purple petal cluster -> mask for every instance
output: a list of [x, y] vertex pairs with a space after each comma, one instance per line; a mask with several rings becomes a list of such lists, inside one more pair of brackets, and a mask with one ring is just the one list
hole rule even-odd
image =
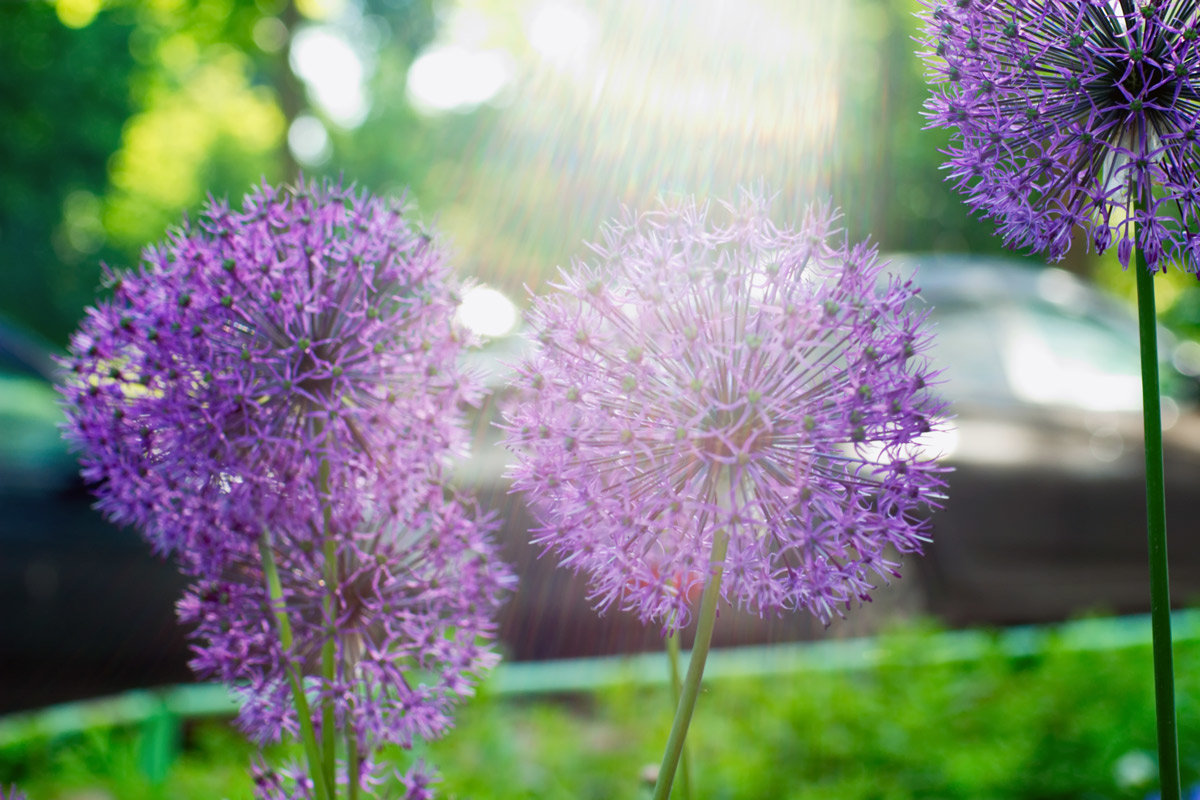
[[[419, 761], [406, 773], [385, 769], [368, 757], [359, 764], [358, 775], [359, 787], [370, 790], [369, 797], [393, 797], [397, 800], [431, 800], [436, 796], [431, 787], [438, 779], [435, 773], [431, 772], [423, 762]], [[295, 766], [273, 769], [260, 762], [254, 765], [253, 774], [255, 797], [259, 800], [312, 800], [315, 796], [313, 782], [302, 768]], [[345, 785], [345, 765], [340, 765], [339, 786]]]
[[1176, 260], [1193, 272], [1200, 252], [1200, 183], [1197, 179], [1200, 92], [1200, 5], [1192, 0], [926, 0], [924, 40], [934, 88], [926, 109], [931, 126], [949, 128], [953, 134], [945, 166], [950, 178], [976, 210], [995, 223], [1006, 244], [1043, 251], [1056, 260], [1067, 251], [1076, 225], [1085, 230], [1090, 244], [1100, 253], [1114, 245], [1126, 266], [1134, 246], [1144, 251], [1149, 266]]
[[[161, 553], [172, 553], [195, 582], [178, 607], [182, 621], [194, 625], [196, 671], [234, 686], [243, 695], [242, 726], [261, 742], [300, 730], [287, 669], [300, 676], [316, 726], [329, 715], [365, 756], [386, 742], [409, 746], [415, 737], [436, 737], [449, 726], [452, 706], [494, 662], [492, 619], [509, 578], [491, 539], [496, 524], [444, 487], [444, 461], [463, 438], [461, 408], [476, 392], [456, 366], [462, 343], [452, 320], [458, 304], [443, 256], [429, 235], [413, 225], [398, 205], [334, 184], [302, 184], [281, 189], [261, 186], [237, 210], [211, 200], [195, 223], [187, 223], [146, 254], [138, 271], [109, 273], [112, 297], [93, 308], [72, 340], [66, 396], [67, 434], [81, 448], [85, 477], [97, 483], [100, 508], [115, 522], [137, 524]], [[267, 589], [268, 564], [278, 573], [282, 603], [273, 606]], [[332, 642], [334, 667], [323, 666]], [[286, 614], [290, 638], [275, 611]]]
[[[318, 709], [326, 699], [333, 704], [338, 730], [354, 732], [360, 752], [369, 752], [385, 744], [412, 745], [414, 738], [434, 739], [451, 727], [453, 707], [499, 659], [488, 647], [495, 634], [494, 615], [508, 580], [491, 539], [494, 523], [479, 519], [469, 504], [432, 483], [405, 508], [369, 519], [336, 540], [338, 585], [328, 606], [323, 548], [313, 546], [312, 534], [285, 532], [271, 544], [295, 638], [288, 649], [281, 644], [270, 609], [261, 564], [247, 563], [228, 570], [220, 579], [198, 581], [179, 603], [180, 620], [195, 627], [196, 638], [205, 642], [191, 664], [200, 676], [228, 683], [243, 697], [239, 723], [251, 735], [264, 743], [299, 729], [284, 665], [291, 664], [304, 679], [315, 726], [320, 724]], [[321, 650], [332, 636], [337, 666], [332, 682], [321, 677]]]
[[459, 405], [469, 392], [454, 364], [461, 345], [451, 322], [456, 304], [444, 258], [429, 236], [408, 222], [400, 206], [337, 186], [312, 184], [279, 190], [264, 185], [247, 197], [240, 211], [212, 200], [197, 220], [173, 231], [163, 245], [148, 249], [138, 271], [108, 273], [112, 298], [92, 309], [71, 343], [72, 382], [66, 387], [69, 437], [81, 448], [85, 477], [98, 485], [99, 506], [114, 522], [138, 525], [162, 553], [174, 553], [196, 574], [218, 575], [229, 560], [251, 551], [262, 530], [322, 525], [322, 509], [332, 509], [334, 528], [352, 528], [361, 516], [363, 495], [379, 506], [397, 505], [461, 437]]
[[944, 408], [926, 389], [935, 376], [923, 355], [931, 338], [910, 281], [887, 274], [872, 246], [846, 244], [830, 209], [812, 208], [797, 230], [778, 228], [769, 217], [769, 202], [760, 192], [748, 191], [716, 214], [691, 202], [614, 222], [605, 231], [592, 260], [565, 271], [556, 292], [535, 299], [530, 315], [537, 351], [518, 371], [523, 397], [508, 413], [507, 441], [517, 455], [513, 485], [528, 494], [540, 522], [534, 539], [559, 555], [563, 564], [590, 574], [593, 601], [601, 611], [615, 605], [676, 630], [688, 624], [691, 603], [709, 577], [715, 531], [729, 533], [722, 593], [728, 601], [762, 614], [804, 607], [827, 622], [840, 606], [868, 597], [874, 578], [898, 575], [891, 551], [915, 553], [926, 539], [923, 506], [936, 506], [944, 486], [941, 468], [916, 445]]

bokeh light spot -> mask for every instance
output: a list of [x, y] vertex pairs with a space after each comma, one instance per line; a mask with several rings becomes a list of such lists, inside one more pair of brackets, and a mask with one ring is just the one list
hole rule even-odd
[[331, 19], [340, 15], [346, 7], [346, 0], [295, 0], [296, 9], [304, 16], [310, 19], [319, 20]]
[[92, 22], [103, 6], [103, 0], [59, 0], [55, 5], [55, 10], [59, 19], [65, 26], [76, 29], [85, 27]]
[[516, 307], [508, 297], [494, 288], [478, 285], [465, 291], [457, 314], [459, 322], [472, 332], [483, 337], [493, 338], [503, 336], [513, 331], [519, 320], [519, 315]]
[[289, 127], [287, 139], [290, 151], [297, 160], [306, 166], [316, 166], [327, 162], [333, 153], [330, 138], [326, 129], [322, 122], [313, 115], [299, 115]]
[[532, 48], [547, 61], [561, 67], [579, 66], [584, 63], [594, 47], [597, 36], [596, 21], [590, 14], [575, 5], [555, 0], [550, 0], [537, 8], [531, 16], [527, 28], [527, 35]]
[[256, 22], [252, 30], [252, 36], [255, 43], [264, 53], [276, 53], [286, 44], [289, 34], [286, 26], [278, 17], [265, 17]]
[[457, 45], [448, 45], [427, 50], [413, 63], [408, 75], [407, 86], [409, 97], [417, 108], [427, 114], [455, 110], [469, 110], [493, 99], [512, 82], [515, 70], [511, 59], [505, 51], [497, 49], [473, 50]]
[[303, 29], [294, 35], [290, 57], [291, 64], [296, 73], [306, 84], [314, 100], [333, 122], [346, 129], [356, 128], [365, 120], [370, 106], [365, 87], [366, 71], [364, 63], [354, 48], [338, 30], [330, 26], [311, 26]]

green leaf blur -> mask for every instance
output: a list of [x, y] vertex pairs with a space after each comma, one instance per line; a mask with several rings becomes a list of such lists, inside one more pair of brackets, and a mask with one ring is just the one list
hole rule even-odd
[[[976, 661], [931, 665], [921, 654], [942, 645], [935, 630], [912, 626], [885, 636], [882, 666], [846, 672], [798, 672], [775, 679], [724, 679], [707, 682], [690, 737], [699, 797], [724, 800], [912, 800], [934, 798], [941, 800], [1144, 800], [1153, 789], [1154, 724], [1147, 647], [1082, 652], [1053, 641], [1036, 655], [1010, 659], [997, 645]], [[522, 700], [489, 695], [486, 683], [480, 697], [463, 706], [456, 727], [445, 739], [414, 754], [396, 750], [385, 756], [401, 770], [421, 756], [441, 771], [440, 795], [448, 798], [633, 800], [648, 795], [646, 772], [655, 768], [671, 717], [666, 691], [623, 685], [596, 694]], [[30, 741], [0, 749], [0, 784], [16, 781], [36, 800], [83, 798], [244, 799], [252, 794], [246, 767], [252, 748], [225, 723], [211, 719], [185, 724], [182, 751], [158, 783], [145, 770], [146, 749], [155, 746], [155, 731], [128, 729]], [[1176, 646], [1184, 786], [1199, 782], [1200, 642], [1191, 639]], [[274, 764], [288, 755], [278, 751], [268, 754]]]

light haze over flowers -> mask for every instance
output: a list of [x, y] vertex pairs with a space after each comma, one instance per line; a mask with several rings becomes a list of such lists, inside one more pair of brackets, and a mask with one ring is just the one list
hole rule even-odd
[[563, 564], [590, 574], [593, 602], [602, 610], [616, 605], [675, 630], [688, 624], [691, 602], [709, 575], [714, 533], [722, 527], [730, 534], [722, 593], [728, 601], [762, 614], [804, 607], [825, 621], [854, 600], [867, 599], [876, 579], [899, 575], [886, 546], [905, 554], [918, 551], [926, 538], [922, 506], [937, 506], [944, 486], [941, 468], [915, 445], [944, 408], [926, 389], [934, 376], [923, 354], [930, 340], [923, 312], [912, 309], [916, 290], [909, 280], [887, 275], [872, 246], [847, 244], [830, 209], [812, 208], [797, 230], [775, 227], [767, 197], [746, 190], [735, 204], [715, 210], [688, 202], [625, 218], [606, 227], [590, 261], [565, 270], [556, 292], [535, 299], [529, 316], [539, 349], [520, 369], [521, 400], [508, 412], [507, 441], [518, 455], [513, 486], [526, 492], [539, 519], [534, 539], [559, 555]]
[[947, 165], [949, 177], [983, 216], [995, 222], [1006, 244], [1043, 251], [1056, 260], [1068, 250], [1075, 226], [1082, 227], [1099, 253], [1116, 244], [1121, 262], [1127, 264], [1134, 246], [1143, 249], [1149, 266], [1173, 260], [1194, 272], [1200, 252], [1200, 198], [1198, 128], [1200, 113], [1200, 4], [1192, 0], [926, 0], [924, 40], [935, 86], [926, 112], [932, 126], [952, 129]]
[[[458, 404], [471, 393], [454, 365], [461, 346], [452, 319], [456, 304], [444, 258], [430, 237], [406, 218], [400, 205], [334, 184], [302, 184], [282, 189], [260, 186], [236, 210], [221, 201], [210, 200], [197, 220], [170, 232], [164, 244], [147, 249], [139, 270], [108, 273], [112, 297], [92, 308], [70, 344], [73, 379], [65, 389], [69, 437], [79, 446], [86, 479], [98, 483], [99, 507], [115, 522], [137, 524], [160, 551], [175, 552], [191, 573], [217, 577], [232, 555], [250, 550], [264, 529], [282, 530], [322, 524], [322, 509], [332, 510], [334, 528], [353, 529], [362, 516], [365, 495], [377, 506], [403, 505], [405, 496], [460, 438]], [[318, 496], [321, 484], [327, 486], [327, 502]]]
[[[280, 531], [271, 544], [294, 634], [291, 648], [284, 648], [276, 633], [260, 564], [246, 564], [228, 570], [220, 579], [197, 582], [179, 603], [181, 621], [195, 628], [194, 637], [202, 643], [192, 664], [198, 675], [231, 685], [243, 698], [238, 721], [260, 743], [278, 739], [284, 730], [294, 734], [299, 729], [284, 664], [291, 663], [305, 677], [312, 696], [332, 698], [338, 729], [354, 731], [360, 752], [367, 753], [385, 744], [412, 745], [414, 738], [433, 739], [451, 727], [454, 704], [472, 693], [476, 680], [500, 659], [489, 647], [495, 633], [494, 617], [510, 577], [493, 544], [494, 521], [478, 519], [467, 502], [447, 495], [439, 482], [431, 482], [402, 508], [368, 518], [358, 529], [337, 536], [337, 585], [331, 609], [326, 613], [324, 546], [311, 531]], [[337, 670], [331, 683], [319, 678], [322, 648], [332, 634]], [[320, 726], [319, 702], [311, 702], [315, 725]]]

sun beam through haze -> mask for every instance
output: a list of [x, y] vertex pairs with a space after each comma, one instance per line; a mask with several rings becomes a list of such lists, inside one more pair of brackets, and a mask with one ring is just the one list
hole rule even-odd
[[[840, 47], [846, 16], [837, 2], [762, 0], [592, 0], [537, 0], [503, 7], [480, 0], [462, 3], [457, 13], [472, 24], [451, 24], [426, 53], [441, 60], [442, 72], [434, 81], [417, 58], [408, 90], [430, 114], [491, 103], [496, 106], [470, 155], [432, 166], [449, 190], [438, 223], [451, 234], [466, 261], [463, 270], [517, 295], [522, 285], [537, 286], [596, 234], [600, 222], [619, 213], [621, 206], [648, 207], [659, 197], [680, 194], [732, 196], [737, 186], [760, 181], [783, 196], [777, 213], [792, 219], [807, 202], [830, 196], [830, 168], [846, 54]], [[502, 48], [512, 55], [513, 73], [502, 75], [481, 58]]]

